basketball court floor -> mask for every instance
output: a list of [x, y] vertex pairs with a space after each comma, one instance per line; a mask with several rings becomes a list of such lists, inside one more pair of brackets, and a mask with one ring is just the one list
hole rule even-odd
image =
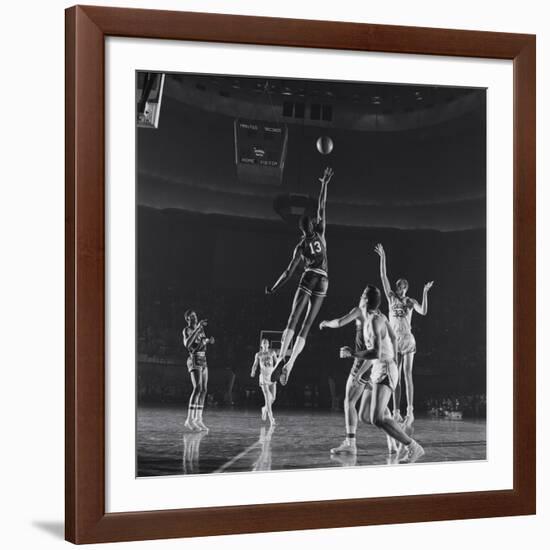
[[[311, 411], [275, 411], [277, 424], [272, 430], [267, 423], [261, 422], [260, 411], [232, 409], [207, 409], [204, 418], [211, 432], [188, 432], [183, 429], [187, 408], [139, 407], [137, 420], [137, 476], [185, 475], [213, 473], [381, 465], [393, 463], [387, 452], [385, 435], [373, 426], [360, 424], [357, 435], [358, 453], [356, 457], [339, 458], [331, 457], [329, 449], [341, 443], [344, 437], [343, 412]], [[463, 461], [486, 460], [486, 420], [452, 420], [421, 417], [415, 420], [414, 437], [424, 446], [426, 453], [420, 462]]]

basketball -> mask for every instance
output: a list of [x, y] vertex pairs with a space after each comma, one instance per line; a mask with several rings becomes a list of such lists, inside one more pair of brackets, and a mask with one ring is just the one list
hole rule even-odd
[[334, 144], [331, 138], [327, 136], [322, 136], [317, 139], [316, 145], [319, 152], [324, 155], [328, 155], [332, 152]]

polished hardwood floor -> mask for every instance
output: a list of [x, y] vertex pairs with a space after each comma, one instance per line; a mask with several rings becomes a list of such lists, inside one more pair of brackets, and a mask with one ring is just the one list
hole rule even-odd
[[[138, 409], [137, 422], [137, 476], [182, 475], [274, 470], [364, 466], [391, 464], [395, 463], [394, 457], [388, 455], [385, 435], [373, 426], [360, 424], [357, 436], [358, 453], [356, 457], [333, 457], [329, 451], [344, 439], [343, 413], [326, 411], [275, 411], [277, 425], [270, 430], [269, 422], [262, 422], [259, 410], [209, 409], [203, 414], [210, 432], [190, 432], [184, 429], [186, 408], [144, 406]], [[424, 446], [426, 453], [420, 462], [469, 461], [486, 459], [486, 420], [453, 420], [419, 417], [414, 422], [414, 437]]]

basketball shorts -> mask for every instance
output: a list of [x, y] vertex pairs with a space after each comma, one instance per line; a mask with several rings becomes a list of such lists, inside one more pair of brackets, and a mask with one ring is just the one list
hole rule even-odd
[[416, 351], [416, 343], [414, 335], [409, 332], [407, 333], [403, 333], [401, 334], [397, 333], [397, 347], [398, 353], [402, 354], [415, 353]]
[[259, 375], [259, 386], [272, 384], [271, 379], [271, 375], [274, 369], [261, 369]]
[[189, 356], [187, 360], [187, 367], [189, 372], [194, 371], [192, 370], [197, 370], [201, 371], [207, 368], [206, 354], [203, 352], [198, 352]]
[[306, 270], [303, 274], [298, 287], [311, 296], [326, 297], [328, 289], [328, 277], [316, 272]]
[[371, 361], [356, 358], [350, 371], [350, 375], [354, 378], [356, 383], [366, 386], [370, 388], [372, 387], [370, 380], [370, 369], [372, 365]]
[[373, 384], [383, 384], [388, 386], [393, 391], [395, 390], [398, 380], [398, 370], [397, 365], [394, 360], [375, 360], [373, 363], [370, 379]]

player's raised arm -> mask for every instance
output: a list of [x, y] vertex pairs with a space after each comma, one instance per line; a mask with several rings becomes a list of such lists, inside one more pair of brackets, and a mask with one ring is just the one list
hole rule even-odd
[[271, 294], [277, 291], [281, 286], [285, 284], [292, 275], [299, 264], [301, 260], [301, 244], [299, 244], [294, 248], [293, 256], [289, 264], [285, 270], [280, 276], [272, 287], [266, 287], [265, 292], [267, 294]]
[[433, 285], [433, 280], [424, 285], [423, 293], [423, 297], [422, 304], [420, 304], [414, 299], [413, 306], [416, 312], [422, 315], [426, 315], [428, 310], [428, 293]]
[[323, 236], [324, 236], [326, 224], [326, 208], [327, 194], [328, 184], [334, 173], [331, 168], [327, 167], [324, 172], [323, 176], [319, 180], [321, 183], [321, 189], [319, 195], [318, 201], [317, 216], [317, 224]]
[[391, 286], [387, 274], [386, 258], [386, 254], [382, 244], [378, 243], [375, 248], [376, 253], [380, 256], [380, 272], [381, 280], [384, 290], [386, 297], [389, 302], [389, 298], [391, 291]]
[[344, 326], [352, 322], [357, 319], [361, 316], [361, 312], [360, 308], [356, 306], [350, 312], [343, 316], [339, 318], [331, 320], [325, 320], [320, 323], [319, 327], [322, 331], [323, 328], [339, 328]]

